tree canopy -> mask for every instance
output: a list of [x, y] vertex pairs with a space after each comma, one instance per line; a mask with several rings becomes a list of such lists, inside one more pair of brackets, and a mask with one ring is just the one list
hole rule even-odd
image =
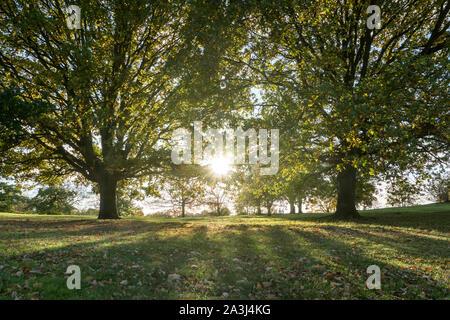
[[182, 125], [202, 105], [219, 86], [220, 55], [222, 48], [239, 46], [239, 41], [231, 42], [230, 33], [224, 33], [234, 16], [225, 19], [222, 4], [202, 1], [195, 2], [175, 1], [100, 1], [94, 5], [89, 1], [80, 1], [82, 15], [80, 31], [67, 28], [64, 10], [59, 1], [10, 1], [1, 2], [0, 11], [3, 17], [0, 22], [0, 61], [1, 85], [7, 91], [2, 98], [2, 129], [12, 134], [2, 161], [6, 172], [21, 171], [37, 179], [52, 178], [74, 174], [99, 185], [100, 198], [99, 218], [117, 218], [116, 197], [117, 183], [121, 180], [152, 175], [163, 171], [169, 164], [167, 141], [173, 129]]
[[[379, 1], [374, 3], [367, 1], [302, 1], [262, 2], [256, 21], [253, 44], [254, 58], [246, 63], [254, 70], [257, 83], [261, 84], [267, 104], [262, 115], [271, 121], [272, 125], [283, 129], [284, 141], [290, 141], [290, 158], [300, 167], [306, 163], [319, 162], [333, 168], [337, 174], [337, 200], [336, 217], [344, 218], [357, 217], [355, 197], [358, 175], [374, 175], [396, 166], [403, 169], [410, 165], [421, 166], [430, 159], [430, 153], [444, 161], [448, 155], [449, 137], [448, 127], [449, 111], [445, 106], [448, 99], [448, 31], [449, 23], [447, 17], [450, 7], [447, 1]], [[381, 28], [370, 30], [366, 25], [366, 9], [371, 4], [379, 4], [382, 12]]]

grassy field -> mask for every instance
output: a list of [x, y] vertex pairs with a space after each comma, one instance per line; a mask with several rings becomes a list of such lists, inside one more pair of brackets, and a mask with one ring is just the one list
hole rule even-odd
[[[449, 257], [450, 205], [428, 205], [426, 206], [365, 211], [360, 222], [335, 222], [325, 215], [248, 216], [174, 219], [152, 218], [129, 218], [118, 221], [99, 221], [93, 218], [78, 216], [43, 216], [0, 213], [0, 299], [288, 299], [449, 299], [450, 280]], [[65, 271], [69, 265], [80, 265], [82, 275], [81, 290], [67, 290]], [[376, 264], [382, 269], [381, 291], [366, 289], [367, 267]]]

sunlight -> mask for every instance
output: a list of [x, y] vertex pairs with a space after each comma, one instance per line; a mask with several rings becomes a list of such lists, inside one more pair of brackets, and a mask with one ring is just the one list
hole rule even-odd
[[221, 156], [222, 157], [212, 158], [209, 164], [214, 174], [221, 176], [226, 175], [231, 169], [231, 161], [229, 158]]

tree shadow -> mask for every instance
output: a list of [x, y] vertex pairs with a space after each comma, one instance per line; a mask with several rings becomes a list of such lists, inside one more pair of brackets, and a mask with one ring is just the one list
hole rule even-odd
[[[345, 288], [349, 284], [348, 291], [352, 298], [360, 298], [362, 299], [373, 298], [377, 299], [388, 296], [395, 299], [414, 299], [421, 298], [420, 294], [426, 291], [430, 298], [441, 299], [448, 295], [448, 285], [442, 282], [433, 279], [419, 270], [413, 270], [396, 263], [390, 259], [384, 259], [374, 256], [367, 252], [362, 248], [355, 247], [347, 243], [331, 238], [325, 234], [302, 229], [294, 231], [300, 242], [305, 244], [308, 249], [307, 251], [318, 265], [324, 265], [326, 269], [317, 268], [317, 272], [322, 272], [323, 280], [331, 273], [334, 281], [326, 281], [329, 285], [338, 278], [345, 280], [341, 287]], [[367, 290], [365, 282], [369, 275], [366, 272], [368, 266], [375, 265], [379, 266], [382, 270], [383, 279], [382, 284], [382, 290]], [[415, 257], [421, 257], [420, 251], [414, 251]], [[278, 242], [279, 236], [272, 237], [274, 242]], [[408, 288], [412, 288], [413, 292], [408, 292]], [[346, 292], [338, 287], [338, 291]], [[318, 252], [312, 256], [311, 252]], [[326, 294], [326, 290], [324, 290], [326, 299]], [[306, 273], [311, 276], [310, 272]]]
[[[383, 237], [349, 229], [342, 226], [333, 227], [320, 223], [302, 226], [292, 224], [283, 226], [262, 224], [215, 224], [207, 221], [203, 224], [193, 224], [186, 220], [170, 222], [125, 220], [117, 222], [98, 222], [94, 220], [77, 220], [31, 224], [44, 230], [29, 234], [18, 233], [13, 243], [23, 242], [24, 252], [5, 251], [5, 260], [0, 260], [5, 267], [0, 276], [0, 296], [9, 297], [13, 289], [26, 298], [57, 299], [206, 299], [217, 298], [248, 299], [284, 299], [417, 298], [419, 294], [415, 291], [404, 292], [400, 289], [414, 286], [425, 291], [431, 298], [443, 298], [449, 287], [431, 278], [425, 279], [420, 271], [413, 271], [384, 259], [372, 256], [362, 248], [354, 248], [348, 243], [331, 237], [328, 233], [350, 232], [349, 237], [383, 244], [387, 241], [398, 250], [417, 257], [422, 256], [418, 249], [410, 249]], [[70, 264], [79, 265], [82, 271], [82, 290], [67, 290], [64, 273]], [[374, 264], [382, 268], [383, 279], [381, 291], [365, 289], [367, 267]], [[43, 248], [26, 247], [32, 241], [57, 244]], [[9, 220], [6, 225], [14, 225], [17, 221]], [[19, 222], [16, 229], [22, 230], [23, 223]], [[441, 241], [433, 241], [433, 245], [443, 245]], [[28, 281], [29, 290], [23, 284]], [[34, 287], [36, 283], [43, 286]]]
[[360, 218], [347, 220], [344, 221], [338, 220], [332, 215], [326, 215], [320, 214], [307, 216], [298, 214], [287, 217], [283, 220], [303, 221], [321, 224], [336, 223], [341, 223], [343, 224], [352, 223], [360, 225], [368, 225], [419, 229], [427, 231], [450, 232], [450, 212], [442, 211], [438, 211], [420, 214], [412, 212], [390, 212], [384, 213], [363, 213]]

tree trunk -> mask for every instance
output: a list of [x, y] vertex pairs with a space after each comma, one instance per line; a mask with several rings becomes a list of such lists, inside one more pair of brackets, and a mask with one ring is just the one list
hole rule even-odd
[[182, 200], [182, 216], [184, 219], [185, 215], [185, 202], [186, 201]]
[[337, 191], [338, 195], [337, 202], [335, 217], [339, 219], [346, 219], [360, 217], [356, 209], [355, 199], [356, 181], [356, 169], [351, 166], [347, 166], [345, 169], [338, 173], [337, 180]]
[[98, 219], [120, 219], [117, 211], [116, 202], [116, 196], [117, 180], [113, 176], [108, 174], [104, 174], [101, 178], [99, 183], [100, 193], [100, 209]]
[[438, 196], [438, 200], [443, 203], [448, 203], [449, 201], [449, 193], [447, 189], [447, 188], [444, 187], [443, 189]]
[[295, 200], [292, 200], [292, 198], [289, 202], [290, 208], [290, 214], [295, 214]]
[[302, 210], [302, 199], [300, 196], [298, 199], [298, 212], [299, 214], [303, 213]]
[[272, 215], [271, 211], [272, 205], [268, 205], [267, 208], [267, 212], [268, 216], [271, 216]]
[[261, 215], [261, 205], [260, 201], [258, 201], [257, 208], [257, 215]]

